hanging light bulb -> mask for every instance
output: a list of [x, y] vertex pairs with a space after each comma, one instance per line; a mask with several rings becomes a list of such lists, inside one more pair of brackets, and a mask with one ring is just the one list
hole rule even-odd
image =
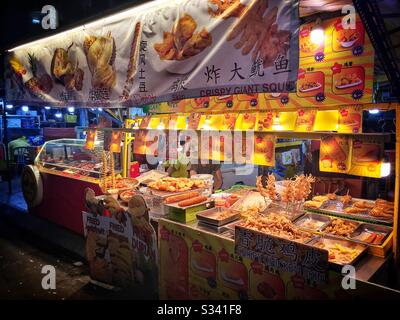
[[324, 30], [322, 27], [320, 18], [318, 18], [310, 34], [310, 41], [315, 44], [320, 45], [323, 43], [324, 43], [325, 38], [324, 34]]
[[381, 169], [380, 176], [382, 177], [386, 177], [390, 175], [391, 171], [391, 166], [390, 162], [383, 162], [381, 165]]

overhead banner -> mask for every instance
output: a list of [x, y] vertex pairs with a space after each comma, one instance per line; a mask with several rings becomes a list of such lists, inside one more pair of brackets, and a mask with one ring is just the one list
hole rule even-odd
[[9, 103], [19, 104], [69, 106], [94, 106], [99, 105], [112, 107], [142, 105], [191, 98], [228, 95], [250, 91], [254, 93], [285, 92], [295, 91], [298, 67], [298, 1], [288, 0], [236, 0], [230, 1], [208, 0], [162, 0], [144, 5], [77, 29], [12, 50], [9, 57], [9, 68], [6, 74], [6, 96]]
[[[320, 25], [316, 25], [315, 22], [302, 25], [299, 30], [299, 67], [296, 85], [296, 92], [288, 93], [280, 92], [258, 93], [252, 90], [251, 86], [241, 91], [234, 91], [219, 97], [205, 97], [154, 104], [148, 107], [148, 111], [157, 113], [174, 112], [219, 112], [227, 109], [236, 110], [262, 110], [289, 108], [296, 109], [302, 109], [306, 107], [318, 107], [365, 104], [372, 103], [374, 66], [374, 49], [361, 21], [360, 17], [356, 14], [355, 29], [345, 29], [342, 23], [342, 16], [322, 21]], [[311, 32], [318, 27], [322, 32], [319, 44], [311, 41]]]

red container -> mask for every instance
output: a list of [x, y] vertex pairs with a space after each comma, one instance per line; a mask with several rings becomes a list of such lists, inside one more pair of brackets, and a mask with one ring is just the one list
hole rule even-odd
[[130, 171], [129, 175], [131, 178], [135, 178], [139, 176], [140, 174], [140, 166], [138, 162], [133, 162], [130, 167]]

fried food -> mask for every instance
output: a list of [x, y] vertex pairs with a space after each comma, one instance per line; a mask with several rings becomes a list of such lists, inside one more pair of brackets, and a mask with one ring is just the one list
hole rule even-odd
[[189, 199], [178, 202], [178, 206], [182, 207], [186, 207], [190, 206], [204, 202], [208, 199], [206, 196], [199, 196]]
[[349, 74], [344, 74], [336, 83], [336, 87], [338, 88], [342, 86], [347, 86], [353, 84], [353, 85], [358, 84], [362, 81], [358, 76], [356, 73], [347, 73]]
[[353, 249], [342, 245], [337, 243], [326, 243], [321, 241], [316, 244], [316, 247], [323, 249], [328, 250], [328, 258], [330, 262], [332, 262], [340, 264], [348, 264], [352, 262], [361, 252], [362, 251], [354, 247]]
[[84, 51], [86, 55], [88, 67], [92, 75], [92, 86], [95, 88], [101, 88], [112, 89], [116, 84], [116, 72], [114, 64], [116, 53], [115, 41], [110, 32], [109, 32], [104, 36], [97, 37], [93, 36], [87, 36], [84, 41]]
[[305, 201], [304, 206], [305, 208], [316, 209], [320, 209], [324, 203], [325, 202], [321, 201], [309, 200], [310, 201]]
[[186, 178], [180, 178], [166, 177], [150, 183], [148, 185], [150, 188], [161, 191], [174, 192], [178, 192], [187, 191], [192, 189], [205, 188], [205, 180], [198, 180]]
[[209, 14], [214, 17], [219, 17], [223, 19], [227, 19], [231, 17], [239, 17], [244, 13], [246, 9], [246, 5], [242, 4], [240, 0], [208, 0], [208, 5], [209, 3], [208, 10]]
[[350, 208], [345, 208], [344, 211], [345, 213], [354, 214], [366, 213], [369, 210], [365, 208], [352, 207], [348, 207]]
[[334, 193], [328, 193], [327, 196], [329, 200], [336, 200], [337, 198], [336, 194]]
[[164, 32], [163, 37], [163, 43], [155, 43], [153, 47], [157, 52], [161, 60], [175, 60], [179, 61], [187, 59], [198, 54], [212, 44], [212, 35], [204, 28], [199, 32], [196, 33], [197, 24], [193, 17], [187, 14], [180, 18], [170, 32]]
[[299, 175], [301, 176], [296, 176], [294, 182], [294, 199], [297, 201], [302, 201], [308, 198], [308, 197], [312, 190], [312, 183], [316, 182], [315, 181], [315, 178], [311, 175]]
[[219, 220], [223, 220], [236, 214], [236, 213], [230, 210], [226, 210], [224, 211], [223, 211], [216, 216], [216, 219]]
[[375, 205], [372, 203], [370, 203], [366, 201], [356, 201], [353, 205], [354, 207], [364, 209], [370, 209], [374, 208]]
[[343, 206], [346, 206], [350, 204], [352, 200], [352, 198], [348, 193], [347, 195], [341, 196], [337, 199], [341, 202], [342, 202]]
[[344, 237], [348, 237], [353, 233], [357, 226], [357, 224], [349, 221], [341, 220], [343, 219], [333, 218], [330, 225], [326, 227], [323, 231], [330, 234]]
[[275, 185], [276, 179], [275, 181], [275, 177], [273, 174], [269, 174], [267, 179], [267, 183], [266, 188], [263, 187], [262, 180], [262, 176], [258, 176], [256, 181], [256, 185], [258, 190], [263, 197], [267, 197], [272, 200], [277, 200], [277, 193]]
[[174, 196], [171, 196], [165, 199], [165, 203], [170, 204], [168, 203], [173, 203], [185, 200], [199, 196], [199, 193], [197, 192], [189, 192], [187, 193]]
[[269, 234], [290, 240], [304, 243], [311, 239], [311, 235], [305, 232], [300, 231], [289, 219], [279, 214], [272, 213], [266, 216], [258, 215], [250, 217], [241, 224], [242, 227]]
[[315, 196], [311, 199], [313, 200], [311, 201], [322, 202], [329, 200], [327, 196]]

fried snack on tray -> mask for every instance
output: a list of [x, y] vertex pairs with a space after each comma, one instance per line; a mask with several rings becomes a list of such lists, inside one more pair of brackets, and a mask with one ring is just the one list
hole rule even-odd
[[323, 249], [328, 250], [329, 253], [328, 258], [330, 262], [332, 262], [340, 264], [346, 264], [350, 263], [359, 255], [361, 251], [355, 248], [353, 249], [343, 246], [337, 243], [333, 244], [326, 244], [322, 242], [317, 242], [316, 247]]
[[166, 177], [150, 183], [148, 186], [153, 189], [161, 191], [174, 192], [178, 192], [187, 191], [193, 189], [205, 188], [205, 180], [198, 180], [186, 178], [180, 178]]
[[346, 195], [337, 197], [339, 198], [338, 199], [341, 203], [342, 201], [343, 206], [346, 206], [350, 204], [352, 200], [352, 197], [348, 194]]
[[332, 219], [332, 220], [330, 225], [324, 229], [324, 232], [334, 235], [345, 237], [348, 237], [353, 233], [357, 226], [357, 224], [351, 222], [336, 218]]
[[239, 225], [242, 227], [269, 234], [290, 240], [304, 243], [311, 239], [311, 235], [307, 233], [301, 231], [287, 218], [279, 214], [271, 213], [266, 216], [258, 215], [250, 216], [242, 223]]
[[316, 209], [320, 209], [321, 207], [324, 203], [324, 202], [317, 201], [311, 200], [307, 201], [304, 202], [304, 206], [305, 208]]

